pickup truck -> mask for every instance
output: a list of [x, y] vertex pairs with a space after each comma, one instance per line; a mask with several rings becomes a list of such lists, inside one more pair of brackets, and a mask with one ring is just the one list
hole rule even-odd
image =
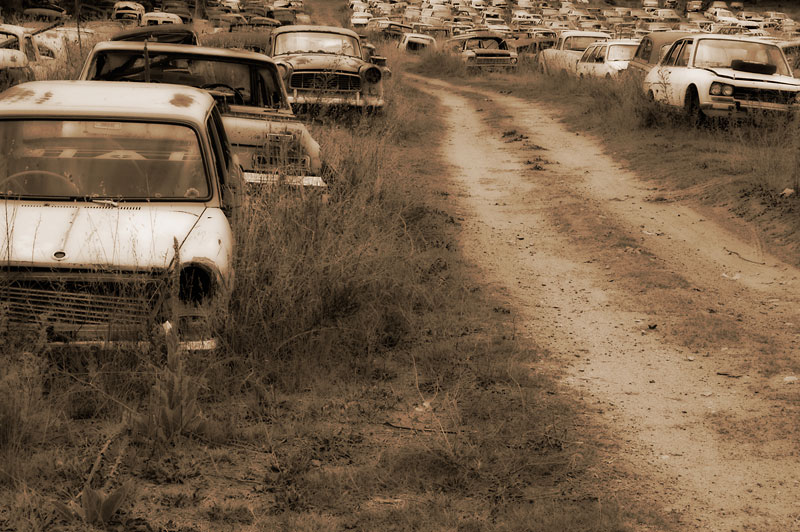
[[537, 68], [540, 72], [550, 74], [565, 73], [577, 76], [577, 63], [584, 52], [592, 43], [599, 41], [608, 41], [612, 36], [602, 32], [570, 30], [561, 32], [554, 47], [542, 50], [537, 59]]

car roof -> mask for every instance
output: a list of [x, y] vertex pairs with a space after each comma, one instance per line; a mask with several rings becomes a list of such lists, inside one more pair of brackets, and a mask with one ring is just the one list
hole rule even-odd
[[90, 81], [35, 81], [17, 85], [0, 94], [0, 118], [23, 117], [89, 117], [97, 119], [139, 119], [143, 118], [191, 123], [200, 126], [204, 124], [208, 113], [214, 104], [214, 98], [205, 91], [181, 85]]
[[0, 24], [0, 31], [1, 31], [17, 35], [21, 35], [26, 33], [30, 33], [32, 31], [29, 29], [18, 25], [4, 24]]
[[[181, 44], [146, 42], [147, 48], [150, 53], [170, 53], [211, 57], [225, 59], [235, 59], [275, 64], [271, 58], [263, 54], [247, 51], [212, 47]], [[137, 51], [144, 50], [145, 41], [104, 41], [95, 45], [93, 52], [120, 50], [121, 51]]]
[[697, 33], [680, 31], [664, 31], [662, 32], [653, 32], [646, 35], [642, 38], [647, 38], [651, 40], [655, 46], [660, 46], [666, 43], [674, 42], [675, 41], [686, 36], [697, 35]]
[[357, 33], [351, 30], [345, 28], [333, 26], [300, 25], [299, 25], [286, 25], [276, 29], [271, 33], [274, 35], [278, 35], [282, 33], [297, 32], [311, 32], [332, 33], [336, 33], [350, 36], [358, 38]]
[[560, 37], [581, 36], [601, 37], [610, 38], [609, 34], [602, 32], [596, 32], [576, 30], [568, 30], [561, 32]]

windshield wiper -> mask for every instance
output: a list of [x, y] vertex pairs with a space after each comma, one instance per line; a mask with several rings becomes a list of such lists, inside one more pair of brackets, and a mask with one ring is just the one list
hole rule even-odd
[[114, 207], [118, 207], [119, 203], [116, 201], [110, 199], [92, 198], [85, 198], [89, 201], [93, 203], [106, 205]]

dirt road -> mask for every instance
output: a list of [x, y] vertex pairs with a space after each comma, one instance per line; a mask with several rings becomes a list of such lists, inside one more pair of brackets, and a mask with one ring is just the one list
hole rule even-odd
[[566, 369], [564, 379], [612, 441], [602, 452], [607, 467], [599, 472], [596, 489], [607, 497], [622, 491], [677, 517], [680, 529], [721, 530], [800, 530], [800, 465], [797, 460], [800, 449], [800, 383], [793, 378], [800, 359], [798, 345], [800, 326], [800, 271], [766, 254], [754, 233], [722, 212], [703, 212], [686, 205], [667, 191], [654, 190], [605, 154], [597, 141], [566, 130], [548, 108], [494, 92], [464, 94], [448, 83], [415, 78], [419, 87], [440, 99], [447, 111], [446, 159], [453, 167], [455, 207], [464, 224], [462, 245], [470, 258], [483, 267], [488, 281], [506, 292], [526, 334], [552, 353], [548, 361]]

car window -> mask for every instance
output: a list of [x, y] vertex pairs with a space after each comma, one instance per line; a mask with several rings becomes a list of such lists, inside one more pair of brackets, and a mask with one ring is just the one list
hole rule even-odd
[[592, 59], [592, 57], [596, 50], [596, 47], [592, 46], [586, 49], [586, 50], [581, 57], [579, 61], [580, 62], [590, 62]]
[[679, 67], [684, 67], [688, 66], [692, 47], [691, 48], [691, 43], [687, 41], [682, 48], [676, 60], [675, 65]]
[[652, 53], [653, 47], [653, 43], [651, 39], [645, 37], [642, 41], [637, 49], [635, 57], [644, 61], [645, 62], [650, 62], [650, 58]]
[[595, 62], [600, 63], [604, 62], [606, 55], [607, 46], [598, 46], [597, 49], [596, 53], [594, 58]]
[[683, 41], [679, 41], [673, 44], [673, 45], [667, 53], [661, 63], [666, 66], [674, 66], [676, 60], [681, 48], [683, 45]]
[[198, 137], [192, 127], [176, 124], [118, 121], [40, 119], [23, 121], [0, 121], [0, 152], [5, 155], [0, 173], [3, 196], [74, 198], [109, 198], [117, 200], [194, 200], [210, 197], [209, 186]]

